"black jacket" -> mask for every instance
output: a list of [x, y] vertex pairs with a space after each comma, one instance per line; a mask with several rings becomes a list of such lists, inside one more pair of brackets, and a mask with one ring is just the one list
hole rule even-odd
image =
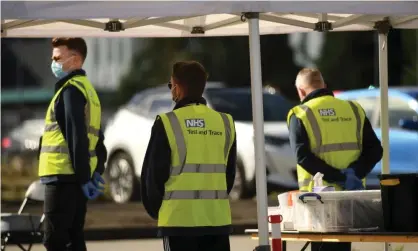
[[[141, 176], [141, 193], [142, 201], [147, 212], [152, 218], [157, 220], [159, 211], [165, 191], [165, 184], [169, 178], [171, 163], [171, 150], [165, 130], [161, 118], [157, 117], [152, 128], [151, 136], [144, 161]], [[181, 227], [159, 228], [159, 236], [186, 235], [206, 235], [229, 234], [231, 230], [229, 225], [224, 227], [197, 227], [191, 228]], [[230, 151], [226, 170], [227, 188], [228, 195], [231, 190], [235, 179], [236, 157], [236, 137]], [[206, 104], [206, 100], [202, 98], [197, 100], [186, 98], [176, 104], [174, 110], [193, 103], [200, 104]]]
[[[320, 172], [324, 175], [323, 179], [328, 182], [345, 182], [345, 176], [337, 169], [329, 165], [312, 153], [310, 147], [308, 135], [301, 120], [292, 114], [289, 124], [290, 143], [291, 147], [296, 154], [297, 159], [297, 163], [313, 176], [318, 172]], [[382, 158], [383, 150], [382, 146], [373, 129], [367, 117], [366, 117], [364, 122], [363, 131], [363, 145], [361, 154], [357, 160], [351, 163], [348, 167], [354, 169], [357, 177], [361, 179], [365, 177]], [[333, 96], [332, 92], [326, 89], [320, 89], [311, 93], [301, 102], [304, 103], [312, 99], [328, 95]]]
[[[41, 180], [44, 183], [59, 181], [66, 182], [78, 182], [83, 185], [91, 179], [89, 157], [89, 143], [85, 123], [85, 106], [87, 101], [82, 92], [79, 91], [78, 88], [72, 85], [68, 85], [61, 92], [55, 103], [55, 114], [57, 122], [68, 146], [70, 154], [69, 154], [75, 174], [71, 175], [57, 175], [42, 177]], [[107, 157], [107, 151], [104, 145], [104, 136], [101, 128], [99, 131], [99, 139], [96, 148], [96, 153], [98, 160], [96, 171], [102, 174], [104, 171], [104, 167]], [[81, 75], [85, 77], [85, 72], [82, 70], [77, 70], [72, 72], [57, 82], [55, 86], [55, 94], [70, 78]], [[41, 137], [40, 144], [42, 141]]]

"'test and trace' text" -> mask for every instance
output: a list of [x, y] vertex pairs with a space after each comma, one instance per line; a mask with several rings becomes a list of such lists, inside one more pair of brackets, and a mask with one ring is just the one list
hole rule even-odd
[[222, 132], [210, 130], [211, 129], [205, 130], [191, 129], [187, 129], [187, 131], [189, 134], [196, 135], [203, 135], [218, 136], [222, 136]]

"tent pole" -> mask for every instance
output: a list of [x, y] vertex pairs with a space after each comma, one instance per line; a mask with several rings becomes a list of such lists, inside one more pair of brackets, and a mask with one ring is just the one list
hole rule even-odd
[[379, 68], [380, 102], [380, 115], [381, 135], [383, 151], [382, 166], [382, 174], [390, 174], [389, 157], [389, 125], [388, 102], [388, 47], [387, 38], [389, 30], [391, 27], [388, 19], [383, 19], [385, 20], [376, 22], [375, 27], [378, 33], [379, 59]]
[[258, 220], [259, 246], [254, 250], [261, 251], [270, 251], [269, 239], [268, 218], [267, 187], [266, 172], [264, 126], [262, 84], [261, 60], [260, 43], [259, 20], [259, 13], [244, 13], [245, 17], [248, 19], [249, 29], [249, 43], [250, 55], [251, 77], [252, 108], [253, 120], [254, 139], [255, 159], [257, 208]]
[[381, 136], [383, 149], [382, 168], [382, 174], [390, 174], [389, 157], [389, 129], [388, 106], [388, 65], [387, 38], [387, 34], [378, 34], [379, 38], [379, 71], [380, 93], [380, 112]]
[[[377, 21], [374, 27], [377, 29], [378, 35], [378, 44], [379, 68], [380, 102], [380, 115], [381, 135], [383, 151], [382, 164], [382, 174], [390, 174], [389, 155], [389, 122], [388, 99], [388, 41], [387, 39], [389, 30], [391, 29], [390, 19], [386, 18], [382, 21]], [[390, 250], [390, 243], [384, 243], [384, 251]]]
[[[381, 135], [383, 151], [382, 164], [382, 174], [389, 174], [390, 170], [389, 163], [389, 137], [388, 100], [388, 64], [387, 57], [388, 59], [387, 46], [387, 34], [380, 33], [378, 34], [379, 56], [379, 68], [380, 102], [380, 115]], [[385, 242], [384, 245], [384, 251], [389, 251], [389, 244]]]

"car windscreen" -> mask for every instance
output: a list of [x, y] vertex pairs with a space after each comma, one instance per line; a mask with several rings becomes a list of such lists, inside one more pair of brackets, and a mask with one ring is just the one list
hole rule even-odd
[[[208, 89], [206, 93], [210, 103], [215, 110], [229, 114], [237, 121], [241, 121], [248, 122], [252, 121], [252, 99], [250, 91], [236, 90], [227, 90], [225, 89], [213, 90]], [[278, 95], [265, 93], [263, 94], [264, 112], [264, 121], [269, 122], [285, 122], [289, 111], [296, 103], [288, 100]]]

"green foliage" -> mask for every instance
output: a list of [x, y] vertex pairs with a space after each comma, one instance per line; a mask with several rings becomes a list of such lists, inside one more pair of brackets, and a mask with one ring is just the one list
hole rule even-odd
[[[326, 81], [331, 89], [347, 89], [364, 88], [372, 85], [379, 86], [378, 49], [377, 33], [373, 31], [361, 32], [331, 32], [326, 35], [321, 58], [316, 62], [318, 67], [322, 72]], [[390, 30], [388, 37], [388, 60], [389, 82], [389, 86], [410, 85], [416, 85], [418, 82], [418, 31], [414, 30]]]
[[403, 61], [401, 62], [404, 66], [401, 73], [401, 80], [404, 85], [418, 85], [418, 30], [403, 30], [401, 34], [402, 47], [402, 51]]
[[375, 66], [374, 53], [376, 50], [375, 33], [371, 32], [331, 32], [326, 34], [321, 57], [316, 63], [318, 67], [322, 72], [325, 80], [331, 89], [347, 89], [364, 88], [374, 83], [374, 74]]
[[[129, 73], [123, 78], [115, 101], [119, 104], [126, 102], [133, 94], [146, 88], [152, 87], [166, 83], [170, 77], [172, 64], [179, 60], [196, 60], [202, 63], [209, 73], [209, 81], [222, 81], [228, 86], [249, 86], [251, 81], [248, 36], [235, 37], [183, 38], [159, 38], [140, 40], [141, 44], [145, 41], [145, 48], [134, 55]], [[329, 87], [333, 90], [363, 88], [373, 85], [378, 86], [378, 61], [377, 36], [375, 31], [365, 31], [361, 32], [331, 32], [326, 34], [321, 57], [315, 63], [322, 72]], [[262, 80], [264, 85], [270, 85], [279, 89], [284, 96], [293, 99], [297, 99], [293, 81], [299, 69], [293, 62], [293, 53], [288, 44], [287, 35], [266, 35], [261, 37]], [[418, 31], [412, 30], [399, 31], [393, 29], [389, 34], [388, 46], [389, 68], [389, 85], [415, 85], [418, 81], [418, 45]]]
[[[229, 86], [248, 86], [251, 81], [248, 37], [242, 36], [243, 37], [201, 38], [165, 38], [147, 39], [145, 48], [133, 57], [131, 69], [127, 75], [122, 79], [117, 99], [119, 104], [127, 101], [134, 93], [147, 88], [163, 84], [169, 80], [171, 72], [171, 67], [174, 62], [180, 60], [195, 60], [201, 62], [205, 67], [209, 73], [209, 81], [220, 81]], [[295, 95], [295, 91], [293, 85], [293, 80], [298, 70], [293, 61], [293, 54], [287, 44], [287, 35], [276, 35], [274, 36], [262, 36], [261, 41], [261, 49], [263, 82], [275, 86], [280, 86], [283, 92]]]

